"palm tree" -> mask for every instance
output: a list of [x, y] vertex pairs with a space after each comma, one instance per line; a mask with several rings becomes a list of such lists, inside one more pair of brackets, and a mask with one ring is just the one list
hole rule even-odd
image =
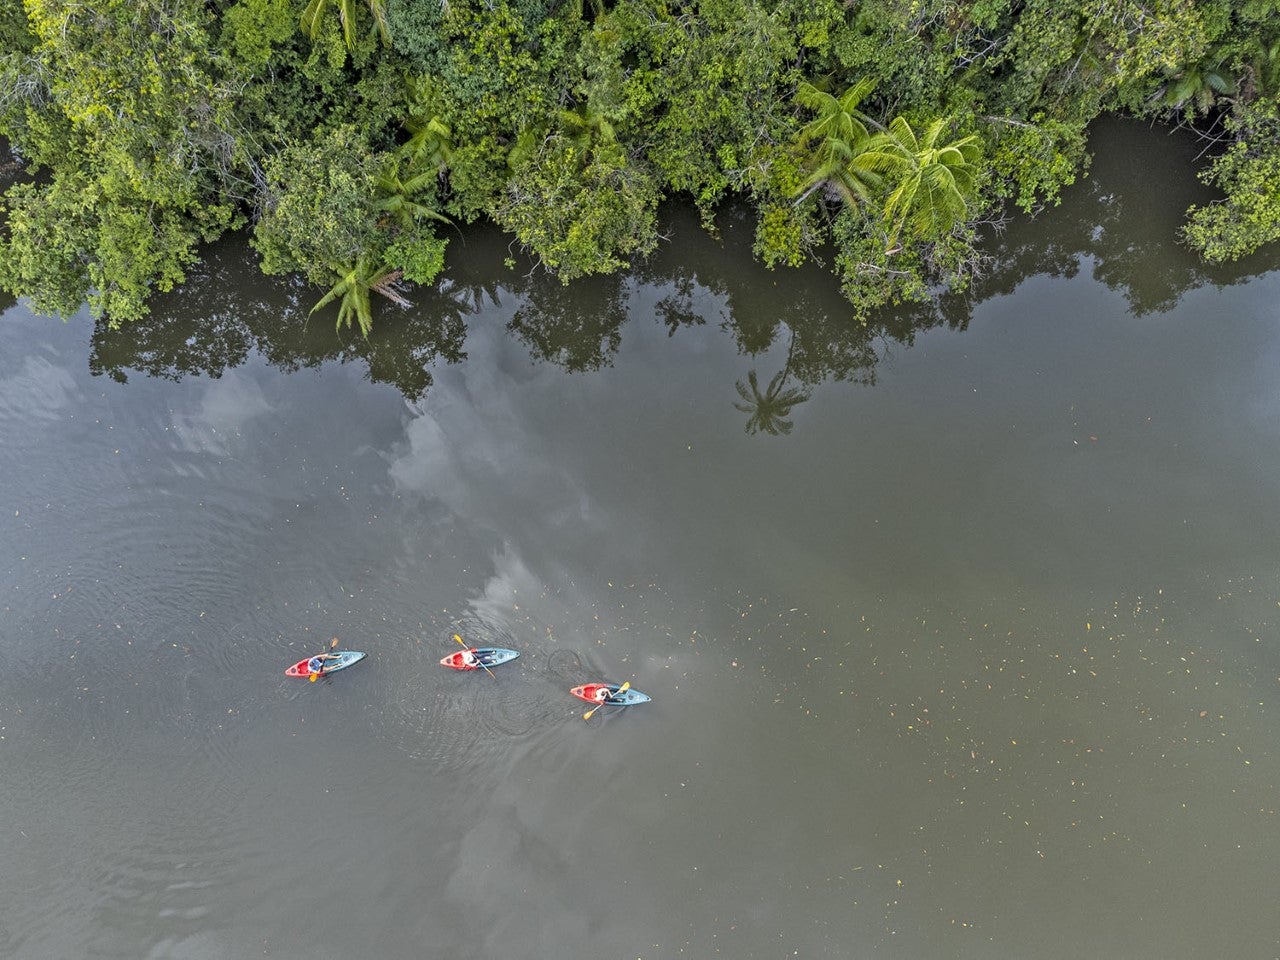
[[[301, 17], [301, 25], [313, 41], [317, 38], [330, 0], [309, 0]], [[337, 6], [343, 34], [346, 45], [349, 50], [354, 47], [357, 0], [333, 0]], [[386, 11], [386, 0], [367, 0], [368, 6], [374, 21], [374, 26], [380, 36], [384, 46], [390, 44], [390, 34]]]
[[981, 146], [976, 136], [969, 135], [945, 144], [938, 143], [950, 122], [947, 118], [935, 119], [918, 137], [906, 118], [894, 117], [886, 131], [872, 138], [860, 160], [896, 184], [884, 202], [884, 216], [892, 247], [902, 229], [907, 225], [915, 236], [927, 239], [941, 237], [966, 218], [978, 171], [975, 165], [981, 154]]
[[598, 20], [605, 15], [605, 5], [604, 0], [573, 0], [566, 5], [579, 20], [593, 19]]
[[1221, 56], [1216, 61], [1191, 64], [1171, 74], [1149, 99], [1154, 102], [1173, 111], [1183, 111], [1203, 115], [1208, 113], [1216, 104], [1220, 98], [1227, 98], [1235, 92], [1235, 83], [1226, 71]]
[[409, 160], [414, 169], [430, 169], [437, 177], [442, 178], [446, 175], [453, 153], [454, 145], [451, 128], [436, 114], [424, 120], [412, 116], [406, 124], [411, 134], [410, 140], [399, 149], [400, 154]]
[[771, 435], [789, 435], [794, 425], [788, 418], [794, 406], [809, 399], [809, 394], [799, 389], [783, 389], [787, 374], [785, 369], [774, 376], [763, 394], [759, 388], [756, 371], [752, 369], [748, 375], [749, 388], [739, 380], [734, 385], [744, 402], [734, 402], [735, 409], [751, 414], [744, 429], [746, 433], [753, 435], [762, 430]]
[[513, 171], [518, 170], [526, 160], [530, 160], [536, 153], [541, 141], [534, 129], [526, 126], [519, 131], [507, 154], [506, 161], [508, 167]]
[[409, 160], [413, 170], [434, 169], [442, 179], [446, 175], [455, 145], [451, 126], [439, 115], [436, 89], [429, 77], [411, 78], [407, 81], [405, 95], [408, 118], [405, 124], [411, 135], [409, 141], [399, 149], [399, 154]]
[[406, 229], [411, 228], [423, 218], [449, 223], [448, 219], [434, 209], [413, 199], [417, 194], [434, 184], [438, 176], [434, 169], [420, 173], [405, 180], [400, 177], [399, 160], [391, 160], [374, 179], [374, 185], [382, 195], [375, 203], [375, 210], [391, 215]]
[[803, 106], [815, 111], [818, 115], [802, 128], [798, 140], [802, 146], [816, 140], [825, 140], [835, 137], [846, 142], [866, 138], [868, 133], [867, 124], [871, 122], [870, 118], [858, 109], [859, 105], [874, 89], [873, 82], [865, 78], [860, 80], [838, 97], [829, 94], [806, 82], [802, 82], [797, 89], [796, 100]]
[[1248, 43], [1248, 58], [1245, 68], [1245, 76], [1242, 85], [1242, 95], [1245, 100], [1257, 96], [1270, 96], [1280, 91], [1280, 35], [1253, 37]]
[[825, 143], [816, 168], [795, 193], [796, 199], [794, 205], [800, 204], [818, 189], [824, 187], [851, 207], [857, 207], [870, 201], [882, 184], [882, 178], [870, 163], [866, 155], [866, 149], [869, 142], [867, 138], [851, 143], [831, 138]]
[[336, 300], [340, 305], [335, 328], [340, 331], [345, 324], [349, 329], [353, 318], [358, 322], [363, 335], [367, 337], [372, 327], [370, 292], [376, 292], [402, 306], [411, 306], [410, 302], [397, 291], [396, 287], [401, 275], [401, 270], [386, 270], [374, 264], [367, 255], [361, 254], [353, 265], [333, 266], [337, 279], [325, 296], [312, 307], [311, 314]]
[[880, 186], [880, 176], [864, 161], [863, 154], [870, 140], [867, 124], [874, 122], [857, 108], [873, 89], [872, 81], [864, 79], [854, 84], [839, 97], [823, 92], [807, 82], [800, 85], [796, 98], [799, 103], [817, 112], [817, 116], [802, 128], [796, 140], [797, 146], [803, 149], [815, 141], [821, 141], [812, 158], [816, 168], [794, 194], [797, 206], [822, 186], [854, 208], [867, 202]]
[[593, 108], [589, 102], [584, 102], [571, 109], [560, 110], [560, 119], [567, 139], [578, 151], [584, 157], [595, 146], [612, 144], [616, 142], [616, 132], [610, 120], [604, 113]]

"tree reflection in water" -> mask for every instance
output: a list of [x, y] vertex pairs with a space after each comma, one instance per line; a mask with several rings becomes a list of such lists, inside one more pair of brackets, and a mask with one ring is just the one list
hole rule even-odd
[[522, 291], [523, 299], [506, 329], [527, 345], [534, 359], [553, 363], [570, 372], [594, 371], [610, 364], [621, 343], [621, 328], [627, 317], [627, 282], [623, 275], [595, 276], [583, 278], [567, 286], [554, 278], [541, 273], [526, 277]]
[[319, 315], [309, 318], [307, 305], [312, 292], [299, 283], [261, 277], [247, 244], [224, 240], [212, 248], [180, 289], [157, 299], [149, 316], [113, 330], [104, 320], [95, 324], [89, 370], [124, 383], [131, 371], [175, 381], [192, 374], [215, 377], [245, 361], [252, 350], [283, 371], [294, 371], [335, 361], [364, 363], [371, 381], [393, 385], [409, 399], [421, 398], [432, 383], [431, 368], [436, 362], [455, 363], [465, 359], [466, 318], [472, 313], [477, 292], [451, 283], [418, 292], [414, 309], [384, 309], [368, 338], [337, 331]]
[[509, 299], [517, 305], [507, 328], [537, 359], [574, 373], [607, 368], [620, 346], [625, 321], [645, 322], [640, 303], [652, 303], [652, 316], [675, 339], [684, 328], [716, 322], [744, 357], [755, 361], [788, 336], [785, 364], [762, 390], [755, 369], [734, 384], [750, 433], [785, 434], [791, 429], [790, 412], [825, 381], [873, 384], [878, 362], [893, 344], [910, 346], [919, 332], [937, 327], [965, 330], [976, 303], [1011, 292], [1031, 275], [1069, 277], [1088, 267], [1099, 281], [1124, 296], [1136, 316], [1168, 311], [1190, 289], [1243, 282], [1277, 264], [1274, 250], [1222, 267], [1207, 267], [1179, 243], [1177, 231], [1185, 205], [1206, 200], [1191, 171], [1197, 144], [1128, 122], [1110, 121], [1097, 126], [1093, 175], [1069, 192], [1062, 205], [1035, 218], [1017, 217], [1005, 233], [987, 238], [988, 268], [965, 293], [883, 312], [866, 323], [856, 322], [833, 277], [819, 263], [792, 270], [768, 271], [753, 262], [750, 250], [754, 226], [745, 207], [722, 212], [720, 238], [707, 236], [690, 209], [665, 210], [670, 234], [678, 238], [626, 274], [582, 279], [567, 287], [524, 262], [505, 270], [510, 241], [491, 227], [471, 228], [451, 246], [446, 280], [432, 290], [417, 290], [413, 309], [382, 308], [369, 338], [337, 334], [326, 316], [306, 317], [314, 292], [294, 283], [262, 277], [242, 237], [214, 245], [180, 290], [156, 299], [150, 317], [114, 330], [99, 322], [93, 337], [90, 370], [123, 381], [133, 372], [173, 379], [195, 374], [216, 377], [256, 352], [283, 370], [295, 370], [334, 361], [364, 363], [371, 381], [393, 385], [409, 399], [420, 399], [431, 386], [434, 365], [462, 361], [468, 320]]

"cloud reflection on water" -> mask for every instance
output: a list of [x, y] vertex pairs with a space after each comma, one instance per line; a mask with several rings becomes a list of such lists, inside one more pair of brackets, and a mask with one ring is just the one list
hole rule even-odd
[[185, 451], [222, 457], [230, 455], [236, 447], [242, 446], [242, 430], [260, 417], [270, 412], [271, 407], [257, 379], [239, 370], [230, 370], [220, 378], [203, 382], [197, 401], [187, 411], [175, 411], [172, 415], [172, 427]]

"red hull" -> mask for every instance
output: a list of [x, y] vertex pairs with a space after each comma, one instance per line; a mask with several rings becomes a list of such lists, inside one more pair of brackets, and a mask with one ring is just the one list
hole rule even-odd
[[584, 685], [572, 688], [570, 692], [576, 697], [590, 703], [600, 703], [610, 690], [610, 685], [601, 683], [590, 683]]
[[305, 677], [309, 675], [308, 665], [311, 658], [308, 657], [287, 668], [285, 672], [285, 676], [296, 677]]
[[441, 665], [457, 670], [472, 671], [480, 669], [478, 665], [474, 664], [467, 664], [463, 662], [463, 650], [440, 659]]

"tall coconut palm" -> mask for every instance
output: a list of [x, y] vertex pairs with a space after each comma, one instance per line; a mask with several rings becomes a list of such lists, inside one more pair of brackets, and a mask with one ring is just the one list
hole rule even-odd
[[883, 214], [892, 247], [904, 228], [919, 239], [939, 239], [965, 219], [975, 189], [981, 146], [976, 136], [969, 135], [947, 143], [939, 143], [951, 120], [943, 117], [930, 122], [919, 136], [904, 117], [894, 117], [886, 131], [872, 137], [861, 160], [883, 175], [893, 188], [884, 202]]
[[868, 124], [873, 122], [857, 108], [873, 89], [872, 81], [862, 79], [838, 97], [822, 91], [808, 83], [801, 83], [796, 98], [800, 104], [816, 112], [817, 116], [802, 128], [796, 140], [797, 147], [807, 151], [816, 142], [811, 158], [812, 172], [795, 192], [797, 205], [821, 187], [851, 206], [867, 203], [882, 184], [879, 173], [862, 158], [870, 139]]
[[870, 118], [857, 108], [875, 88], [873, 82], [864, 78], [850, 87], [838, 97], [823, 91], [807, 82], [802, 82], [797, 89], [796, 100], [803, 106], [814, 111], [818, 115], [801, 129], [798, 140], [801, 145], [806, 145], [814, 141], [824, 141], [833, 137], [846, 142], [867, 138]]
[[850, 207], [857, 207], [870, 202], [882, 184], [882, 177], [866, 154], [869, 138], [850, 143], [833, 137], [827, 140], [817, 158], [817, 166], [795, 192], [795, 205], [800, 204], [818, 189], [825, 188], [834, 198], [838, 198]]
[[[330, 0], [309, 0], [301, 16], [301, 25], [313, 41], [319, 34]], [[346, 45], [349, 50], [355, 46], [355, 25], [357, 17], [357, 0], [333, 0], [337, 8]], [[384, 46], [390, 44], [390, 34], [386, 11], [386, 0], [367, 0], [367, 4], [374, 21], [374, 27], [379, 34]]]

